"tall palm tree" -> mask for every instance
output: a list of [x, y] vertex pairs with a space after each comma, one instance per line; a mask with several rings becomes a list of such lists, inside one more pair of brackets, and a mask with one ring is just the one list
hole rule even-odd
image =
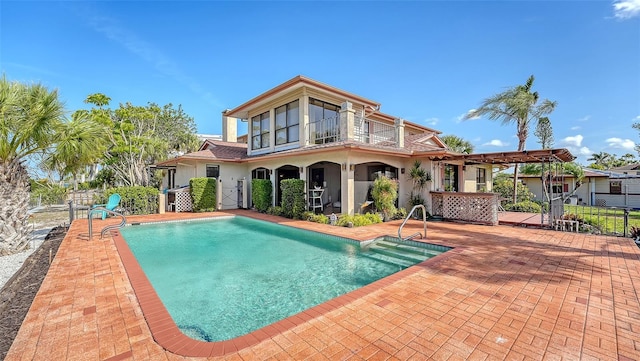
[[466, 140], [460, 137], [453, 135], [445, 135], [439, 138], [452, 150], [456, 152], [466, 154], [470, 154], [473, 152], [474, 148], [473, 144]]
[[[526, 141], [529, 133], [529, 129], [531, 121], [537, 121], [543, 116], [551, 113], [555, 108], [557, 103], [544, 98], [538, 105], [539, 97], [538, 92], [532, 91], [534, 77], [532, 74], [527, 80], [525, 84], [514, 87], [485, 99], [479, 108], [475, 109], [467, 114], [465, 119], [469, 119], [483, 116], [487, 116], [491, 120], [500, 120], [503, 125], [515, 123], [517, 128], [518, 146], [518, 151], [525, 151]], [[516, 203], [517, 197], [518, 163], [516, 163], [514, 169], [514, 187], [513, 202]]]
[[57, 131], [59, 130], [64, 111], [62, 103], [59, 101], [57, 91], [50, 91], [41, 84], [26, 84], [8, 81], [4, 75], [0, 80], [0, 255], [7, 255], [16, 253], [28, 247], [30, 229], [28, 224], [29, 178], [25, 164], [30, 157], [48, 151], [55, 141]]
[[602, 169], [606, 169], [610, 168], [612, 164], [615, 159], [615, 156], [609, 153], [605, 152], [600, 152], [598, 153], [593, 153], [590, 158], [587, 159], [587, 161], [591, 161], [595, 162], [591, 166], [595, 165], [595, 167], [593, 168]]
[[77, 111], [72, 114], [71, 120], [62, 124], [56, 144], [55, 149], [45, 160], [45, 164], [47, 168], [55, 170], [63, 177], [70, 174], [74, 180], [74, 188], [77, 187], [77, 176], [79, 172], [96, 163], [100, 158], [103, 153], [106, 146], [107, 139], [105, 135], [108, 130], [104, 125], [96, 121], [85, 111]]

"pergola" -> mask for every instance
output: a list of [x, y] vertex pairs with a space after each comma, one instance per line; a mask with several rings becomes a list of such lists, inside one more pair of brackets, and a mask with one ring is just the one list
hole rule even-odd
[[[565, 148], [557, 149], [546, 149], [523, 151], [495, 152], [489, 153], [463, 154], [445, 152], [434, 154], [425, 154], [425, 156], [434, 161], [445, 161], [458, 162], [462, 161], [464, 165], [485, 164], [499, 165], [505, 167], [521, 163], [546, 163], [550, 166], [546, 169], [551, 169], [552, 164], [557, 164], [574, 161], [575, 157]], [[550, 208], [550, 214], [549, 221], [550, 225], [556, 219], [560, 219], [564, 212], [563, 205], [565, 201], [560, 198], [553, 199], [552, 197], [549, 198]], [[548, 194], [552, 193], [551, 186], [551, 182], [548, 182]], [[544, 177], [544, 167], [543, 167], [541, 176]], [[541, 220], [545, 218], [541, 213]], [[498, 215], [495, 215], [496, 220]]]

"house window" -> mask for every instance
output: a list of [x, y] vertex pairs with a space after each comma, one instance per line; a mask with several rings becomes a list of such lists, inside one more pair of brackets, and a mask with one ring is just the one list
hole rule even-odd
[[252, 171], [252, 179], [269, 179], [269, 170], [265, 168], [258, 168]]
[[456, 165], [446, 164], [444, 171], [444, 185], [445, 191], [452, 192], [458, 192], [458, 166]]
[[476, 191], [486, 191], [486, 169], [484, 168], [476, 168]]
[[312, 142], [315, 144], [323, 144], [337, 141], [339, 137], [339, 106], [311, 98], [309, 100], [309, 121], [312, 126]]
[[217, 165], [211, 165], [207, 164], [206, 167], [206, 177], [209, 178], [219, 178], [219, 166]]
[[265, 148], [269, 147], [270, 124], [269, 111], [266, 112], [251, 118], [252, 138], [252, 149], [258, 149]]
[[552, 187], [552, 193], [557, 194], [563, 193], [563, 185], [561, 184], [553, 184]]
[[619, 181], [611, 181], [610, 184], [610, 194], [621, 194], [621, 183], [623, 182]]
[[299, 141], [299, 101], [297, 100], [275, 109], [275, 116], [276, 120], [275, 124], [276, 138], [276, 145], [284, 144]]

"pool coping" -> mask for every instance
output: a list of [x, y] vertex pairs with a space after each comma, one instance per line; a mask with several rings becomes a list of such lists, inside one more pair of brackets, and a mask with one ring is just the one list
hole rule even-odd
[[[227, 355], [257, 344], [320, 316], [326, 314], [396, 282], [425, 268], [436, 265], [464, 251], [465, 247], [449, 247], [450, 250], [412, 266], [340, 296], [334, 298], [247, 334], [229, 340], [210, 342], [195, 340], [185, 335], [177, 326], [162, 302], [121, 234], [118, 230], [113, 230], [111, 235], [119, 255], [153, 338], [158, 344], [166, 350], [181, 356], [194, 357], [210, 357]], [[154, 223], [158, 222], [146, 222], [138, 224]]]

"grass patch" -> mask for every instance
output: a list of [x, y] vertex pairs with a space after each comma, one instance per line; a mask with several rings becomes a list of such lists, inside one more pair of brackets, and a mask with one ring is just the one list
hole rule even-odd
[[[578, 220], [583, 222], [595, 228], [604, 234], [612, 234], [623, 235], [625, 231], [624, 226], [625, 209], [619, 209], [599, 207], [582, 206], [564, 205], [565, 216], [572, 214], [576, 216]], [[627, 235], [632, 226], [640, 227], [640, 211], [629, 211], [628, 218], [628, 222]]]

